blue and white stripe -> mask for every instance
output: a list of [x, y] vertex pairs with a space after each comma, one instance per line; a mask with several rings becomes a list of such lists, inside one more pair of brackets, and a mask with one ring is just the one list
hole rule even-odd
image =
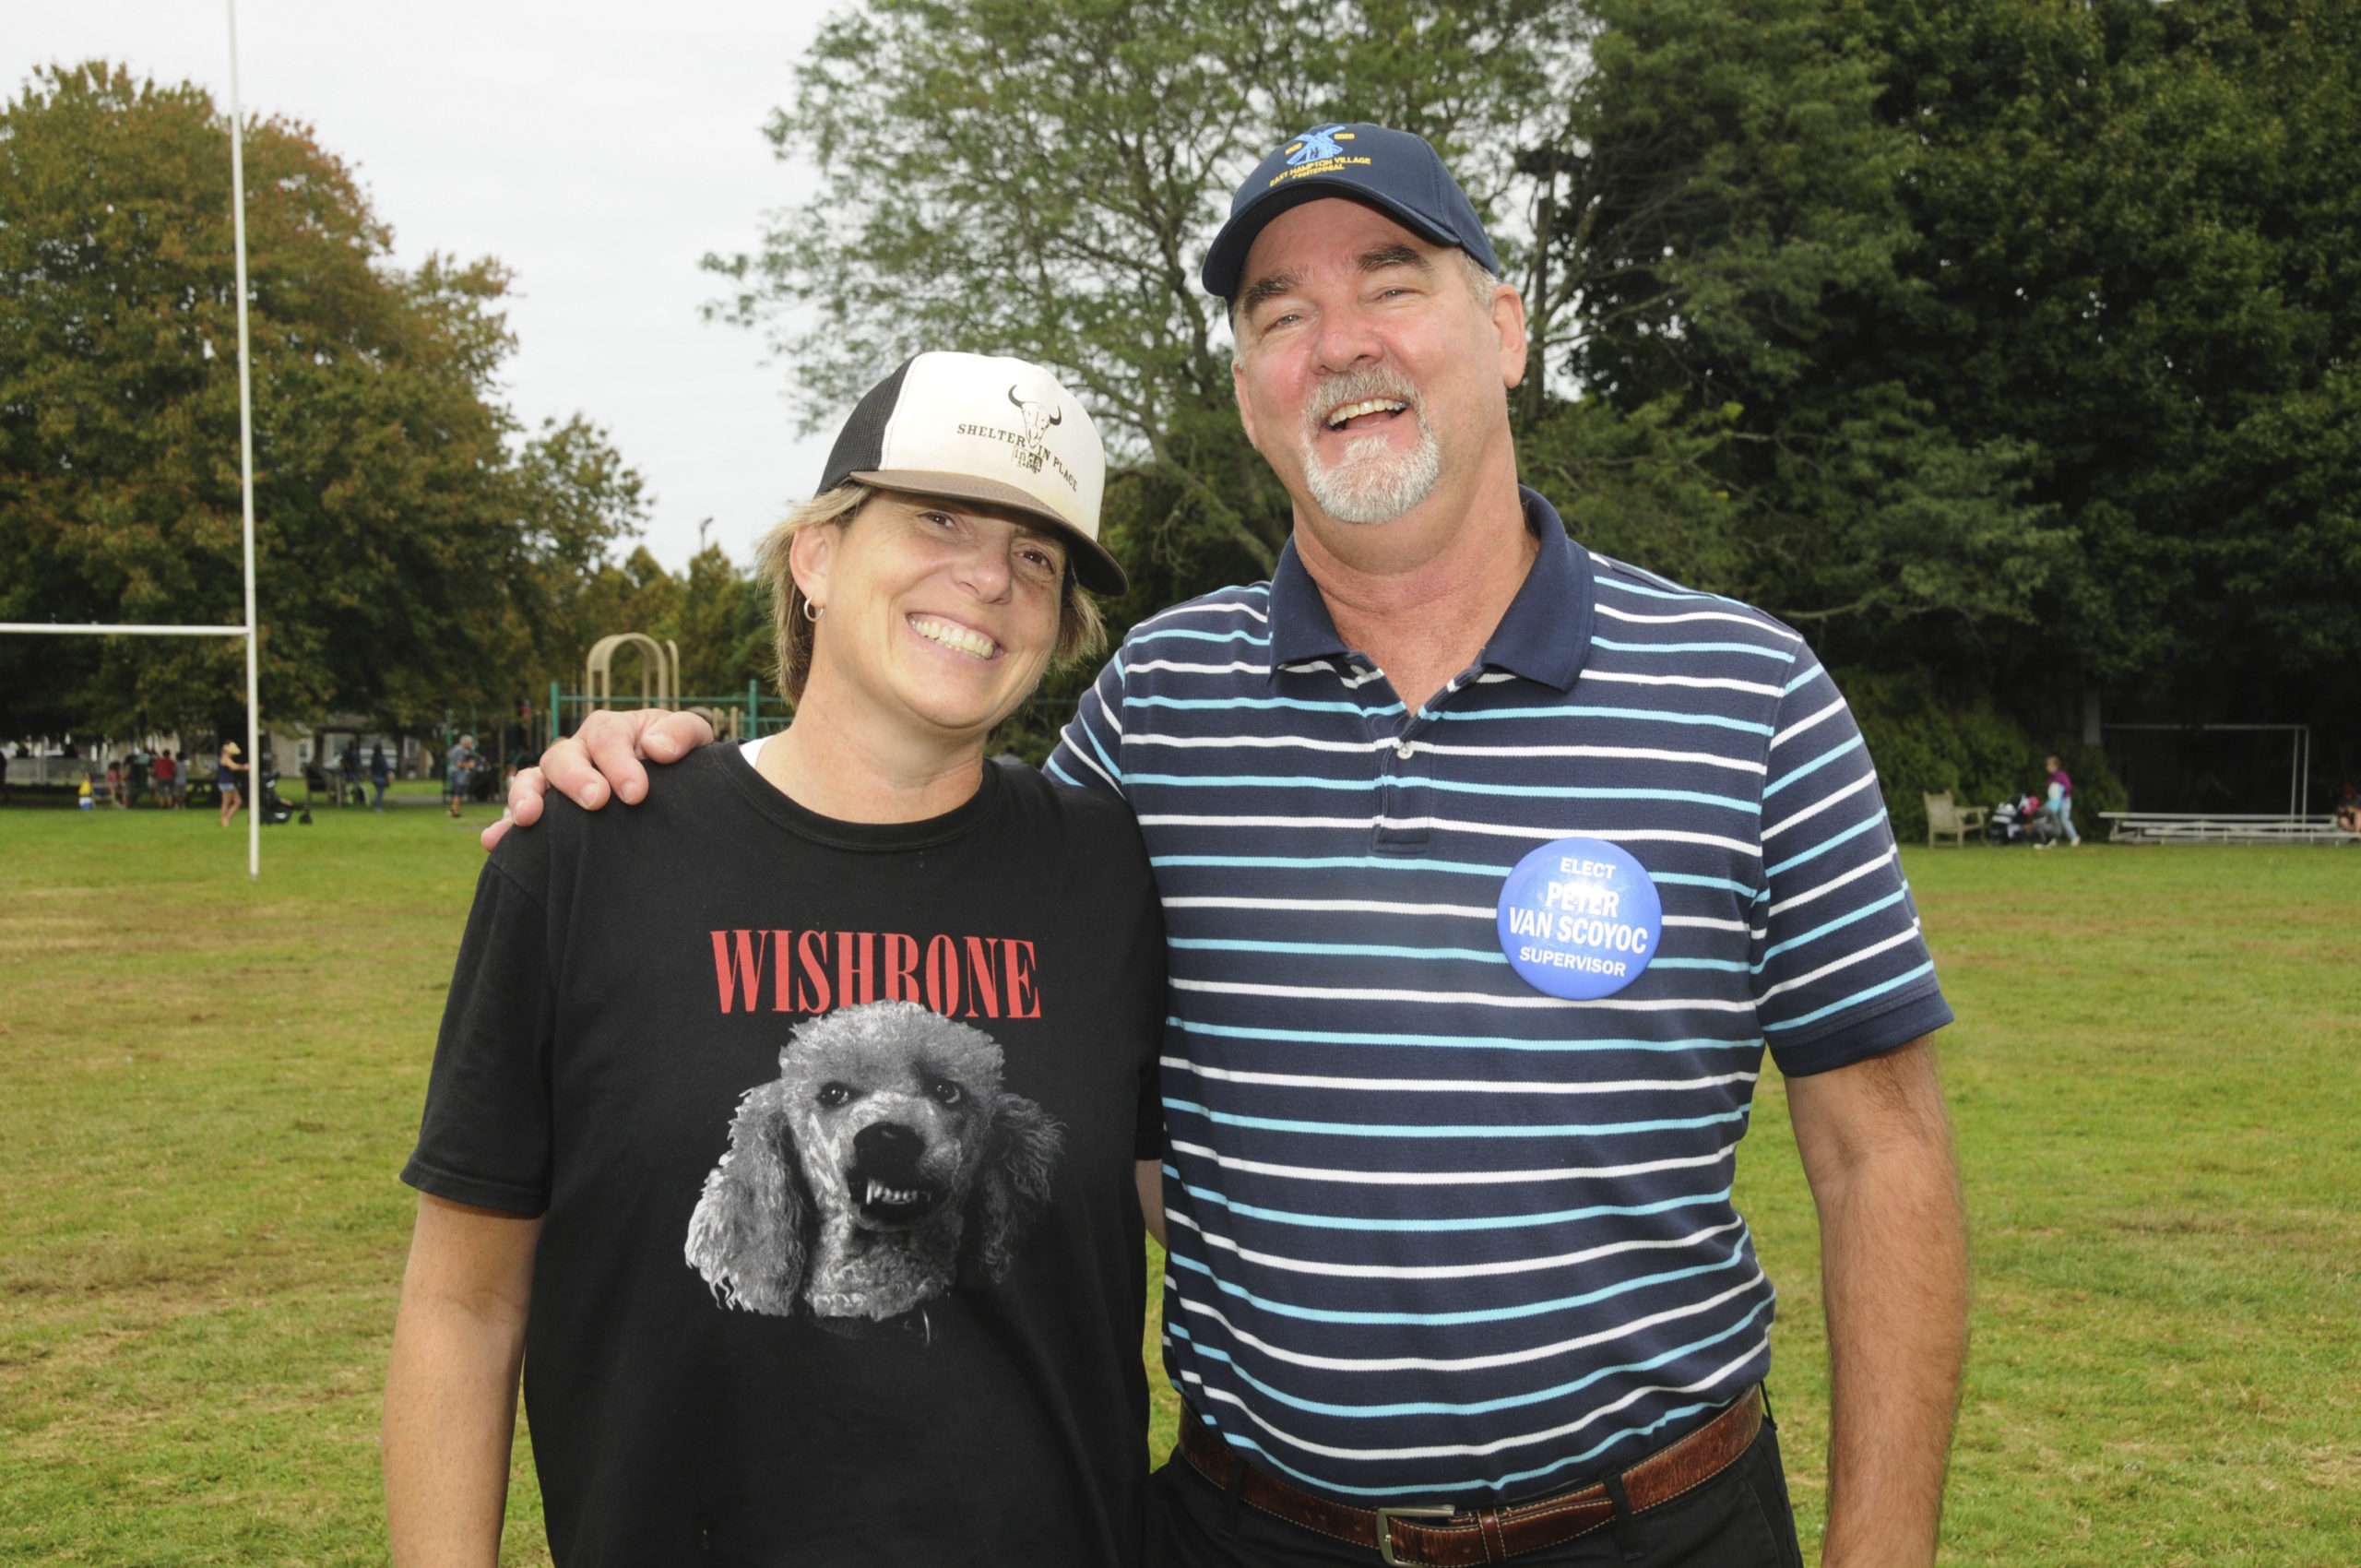
[[[1297, 1483], [1347, 1500], [1477, 1502], [1544, 1493], [1622, 1465], [1675, 1436], [1765, 1373], [1774, 1297], [1729, 1193], [1764, 1048], [1792, 1075], [1825, 1070], [1902, 1043], [1948, 1021], [1857, 728], [1798, 636], [1757, 611], [1582, 552], [1539, 496], [1525, 493], [1541, 555], [1478, 662], [1414, 715], [1342, 639], [1290, 548], [1271, 582], [1212, 594], [1142, 623], [1101, 675], [1048, 766], [1054, 778], [1123, 794], [1139, 816], [1166, 908], [1172, 992], [1162, 1073], [1169, 1141], [1166, 1367], [1187, 1398], [1236, 1446]], [[1535, 844], [1572, 834], [1617, 842], [1649, 868], [1666, 908], [1660, 955], [1625, 992], [1586, 1004], [1541, 995], [1505, 965], [1493, 924], [1501, 879]]]

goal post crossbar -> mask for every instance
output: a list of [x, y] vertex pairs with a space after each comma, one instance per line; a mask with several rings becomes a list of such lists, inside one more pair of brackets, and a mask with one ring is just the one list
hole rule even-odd
[[89, 635], [248, 636], [250, 628], [240, 625], [65, 624], [47, 623], [0, 623], [0, 634], [74, 634]]

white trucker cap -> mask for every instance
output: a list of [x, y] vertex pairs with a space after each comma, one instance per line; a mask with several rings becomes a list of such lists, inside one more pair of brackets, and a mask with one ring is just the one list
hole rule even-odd
[[908, 359], [862, 398], [836, 440], [817, 494], [850, 481], [904, 492], [990, 503], [1024, 512], [1056, 526], [1069, 542], [1076, 576], [1086, 588], [1118, 596], [1128, 587], [1121, 566], [1097, 541], [1106, 464], [1100, 438], [1089, 415], [1048, 369], [1017, 358], [931, 350]]

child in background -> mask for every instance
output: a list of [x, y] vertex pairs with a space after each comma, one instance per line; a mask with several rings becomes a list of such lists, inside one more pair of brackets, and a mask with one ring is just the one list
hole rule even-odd
[[2047, 792], [2047, 807], [2057, 818], [2070, 846], [2079, 846], [2080, 838], [2072, 821], [2072, 782], [2058, 756], [2052, 755], [2046, 760], [2048, 776]]

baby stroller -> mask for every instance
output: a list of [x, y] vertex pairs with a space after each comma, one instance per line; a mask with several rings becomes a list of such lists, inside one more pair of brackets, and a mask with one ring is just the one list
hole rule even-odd
[[2040, 798], [2031, 793], [2021, 793], [1999, 802], [1993, 809], [1987, 825], [1987, 839], [1995, 845], [2031, 844], [2039, 847], [2054, 843], [2064, 835], [2054, 814], [2047, 811]]
[[261, 776], [258, 797], [254, 805], [263, 826], [285, 825], [294, 817], [294, 808], [280, 796], [277, 787], [279, 775], [273, 773]]

